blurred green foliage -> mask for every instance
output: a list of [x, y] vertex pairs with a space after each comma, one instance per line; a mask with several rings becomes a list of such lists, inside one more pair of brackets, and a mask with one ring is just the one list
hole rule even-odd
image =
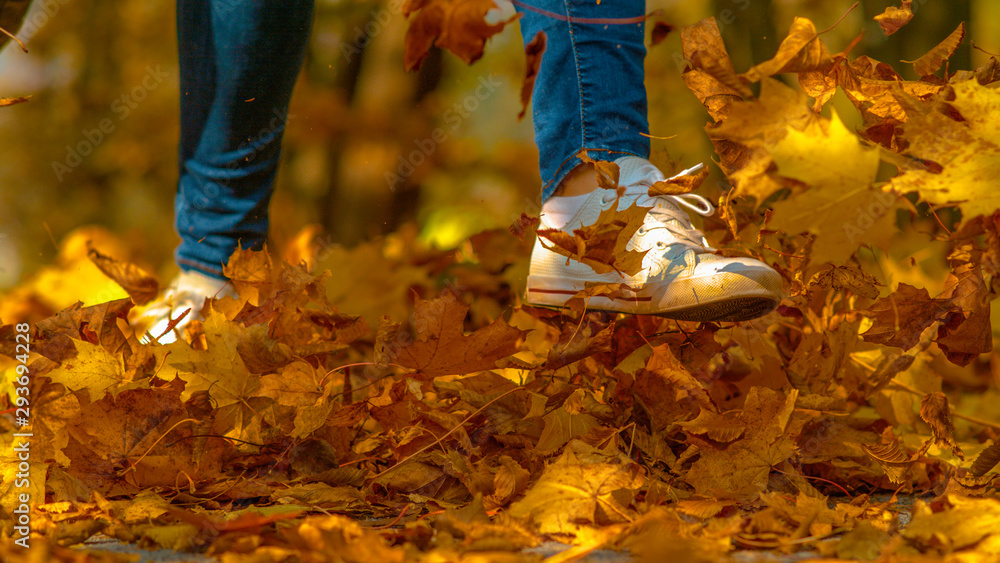
[[[326, 228], [328, 244], [349, 244], [396, 229], [403, 222], [417, 220], [426, 239], [446, 246], [484, 228], [503, 227], [522, 212], [537, 213], [539, 176], [529, 117], [516, 121], [524, 63], [520, 33], [515, 23], [491, 41], [482, 60], [468, 67], [449, 54], [434, 53], [416, 74], [402, 71], [402, 53], [406, 22], [398, 10], [399, 2], [318, 0], [309, 56], [293, 99], [279, 179], [272, 207], [272, 248], [285, 244], [304, 225], [317, 222]], [[0, 96], [32, 95], [31, 102], [0, 110], [0, 287], [9, 286], [54, 257], [56, 240], [81, 225], [100, 224], [127, 237], [134, 260], [167, 277], [172, 269], [171, 252], [178, 239], [173, 231], [172, 200], [177, 174], [178, 78], [173, 1], [36, 0], [19, 35], [31, 49], [29, 55], [8, 46], [0, 57]], [[996, 52], [1000, 11], [993, 0], [915, 0], [915, 20], [895, 35], [886, 39], [871, 18], [891, 3], [886, 0], [867, 0], [837, 23], [853, 3], [849, 0], [649, 0], [648, 11], [660, 10], [657, 18], [679, 26], [716, 16], [738, 72], [772, 55], [795, 15], [811, 18], [820, 30], [838, 24], [823, 37], [834, 53], [846, 47], [863, 29], [865, 37], [851, 55], [867, 54], [902, 69], [899, 59], [916, 59], [965, 20], [969, 23], [969, 37], [951, 62], [952, 70], [982, 63], [986, 56], [970, 49], [969, 38]], [[679, 33], [650, 49], [646, 62], [654, 161], [667, 168], [712, 159], [712, 151], [702, 128], [709, 117], [682, 83]], [[140, 95], [140, 86], [153, 68], [167, 77]], [[477, 98], [474, 94], [482, 79], [498, 81], [500, 86]], [[438, 126], [448, 133], [443, 143], [425, 143]], [[713, 181], [704, 195], [717, 197], [719, 188]], [[387, 182], [386, 171], [398, 174], [402, 182]], [[855, 113], [846, 107], [840, 113], [847, 120]]]

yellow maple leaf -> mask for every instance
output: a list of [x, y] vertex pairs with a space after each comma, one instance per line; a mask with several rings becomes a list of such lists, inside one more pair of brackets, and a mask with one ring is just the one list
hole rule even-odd
[[764, 78], [761, 83], [760, 99], [733, 103], [725, 121], [717, 127], [708, 129], [708, 134], [721, 158], [719, 165], [734, 184], [734, 196], [752, 196], [759, 204], [784, 186], [767, 172], [773, 162], [769, 150], [786, 135], [788, 130], [805, 128], [820, 118], [810, 109], [804, 94], [787, 86], [772, 78]]
[[[23, 514], [25, 510], [31, 511], [34, 505], [44, 502], [45, 494], [45, 478], [49, 464], [41, 463], [41, 459], [33, 456], [28, 460], [19, 459], [17, 448], [24, 449], [34, 447], [30, 439], [4, 436], [0, 440], [0, 447], [3, 447], [3, 452], [0, 456], [0, 514], [4, 514], [5, 526], [9, 526], [13, 519], [7, 520], [8, 517], [17, 514]], [[28, 470], [24, 472], [22, 462], [28, 465]], [[24, 496], [28, 498], [28, 502], [22, 502]]]
[[753, 387], [748, 394], [744, 407], [739, 417], [745, 425], [744, 437], [723, 447], [707, 443], [700, 447], [700, 456], [688, 472], [685, 479], [699, 494], [710, 494], [714, 491], [750, 492], [755, 490], [764, 491], [772, 467], [781, 463], [791, 456], [795, 448], [789, 423], [798, 393], [794, 390], [786, 396], [780, 392], [760, 387]]
[[886, 247], [895, 228], [895, 214], [890, 212], [896, 204], [897, 196], [872, 187], [879, 164], [878, 151], [864, 146], [857, 136], [850, 132], [835, 113], [828, 122], [813, 122], [801, 131], [792, 128], [770, 151], [779, 175], [800, 181], [811, 187], [808, 191], [776, 204], [768, 227], [792, 235], [808, 232], [816, 237], [812, 250], [813, 263], [844, 263], [862, 244]]
[[204, 324], [204, 333], [207, 343], [207, 350], [192, 349], [186, 342], [180, 341], [157, 350], [158, 363], [162, 362], [161, 357], [166, 354], [166, 365], [157, 376], [168, 379], [175, 375], [186, 383], [180, 399], [186, 402], [196, 391], [207, 391], [218, 409], [216, 429], [225, 434], [247, 442], [260, 443], [259, 434], [262, 415], [252, 404], [265, 402], [269, 399], [253, 397], [261, 384], [260, 378], [253, 375], [246, 367], [237, 349], [241, 334], [249, 330], [238, 324], [229, 322], [223, 314], [211, 310]]
[[912, 520], [902, 533], [903, 537], [924, 545], [940, 545], [944, 541], [943, 547], [950, 550], [956, 550], [975, 545], [988, 537], [993, 536], [995, 546], [996, 535], [1000, 535], [1000, 501], [994, 498], [972, 499], [951, 494], [944, 497], [941, 508], [933, 509], [919, 500], [915, 508]]
[[54, 383], [63, 384], [68, 389], [73, 391], [86, 390], [89, 394], [90, 400], [95, 401], [100, 399], [107, 393], [117, 394], [129, 388], [144, 387], [148, 384], [144, 380], [132, 382], [121, 358], [108, 352], [103, 346], [83, 341], [70, 339], [77, 352], [76, 356], [63, 362], [61, 366], [46, 374]]
[[1000, 192], [997, 188], [997, 180], [1000, 176], [1000, 90], [980, 85], [975, 79], [953, 85], [955, 99], [948, 104], [961, 114], [962, 121], [935, 110], [912, 114], [903, 128], [903, 136], [909, 144], [906, 154], [939, 164], [941, 172], [917, 165], [892, 180], [891, 186], [899, 192], [917, 191], [924, 201], [939, 206], [957, 205], [966, 221], [980, 215], [991, 214], [1000, 207]]
[[160, 378], [171, 375], [169, 368], [186, 383], [180, 399], [186, 402], [196, 391], [208, 391], [215, 403], [216, 408], [221, 408], [251, 397], [260, 385], [260, 378], [253, 376], [244, 364], [237, 348], [241, 326], [227, 321], [224, 316], [212, 311], [204, 323], [204, 332], [207, 342], [207, 350], [198, 350], [181, 341], [164, 347], [156, 354], [160, 363], [162, 356], [166, 356], [166, 371], [160, 370]]
[[621, 522], [631, 519], [630, 510], [623, 502], [620, 492], [637, 489], [644, 480], [638, 466], [623, 456], [606, 454], [578, 441], [573, 441], [567, 447], [562, 456], [546, 468], [539, 479], [529, 490], [523, 499], [511, 505], [509, 515], [520, 518], [531, 516], [541, 534], [566, 534], [575, 535], [586, 529], [588, 525], [606, 525], [613, 522]]

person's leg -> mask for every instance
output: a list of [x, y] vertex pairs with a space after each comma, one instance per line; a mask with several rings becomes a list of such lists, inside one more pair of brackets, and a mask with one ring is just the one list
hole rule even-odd
[[[646, 93], [644, 83], [644, 0], [514, 0], [524, 13], [520, 23], [526, 43], [539, 31], [546, 31], [548, 41], [533, 93], [533, 117], [539, 151], [543, 201], [540, 229], [559, 229], [571, 235], [575, 229], [594, 224], [604, 212], [615, 206], [621, 211], [632, 205], [648, 208], [642, 224], [611, 261], [570, 261], [538, 236], [532, 253], [525, 300], [531, 304], [558, 308], [580, 291], [602, 284], [626, 284], [608, 296], [597, 295], [587, 298], [588, 309], [659, 315], [689, 321], [743, 321], [772, 311], [781, 299], [781, 275], [762, 262], [747, 258], [724, 258], [715, 254], [702, 233], [693, 227], [687, 212], [709, 215], [715, 211], [709, 200], [695, 194], [649, 196], [649, 187], [666, 178], [648, 159], [649, 149]], [[574, 156], [584, 148], [594, 160], [614, 161], [619, 167], [622, 194], [597, 188], [596, 172]], [[681, 174], [698, 170], [700, 165]]]
[[183, 270], [194, 270], [222, 279], [222, 267], [236, 247], [260, 249], [269, 231], [267, 213], [291, 94], [305, 54], [313, 12], [313, 0], [260, 0], [248, 3], [230, 0], [177, 0], [177, 16], [181, 79], [180, 177], [175, 204], [176, 226], [182, 240], [174, 257]]
[[520, 25], [525, 43], [533, 39], [537, 32], [544, 31], [547, 36], [547, 47], [542, 59], [532, 98], [535, 139], [539, 150], [543, 202], [551, 196], [563, 180], [586, 183], [591, 177], [575, 155], [582, 149], [593, 150], [589, 155], [596, 160], [612, 160], [628, 155], [648, 158], [650, 149], [647, 116], [647, 101], [644, 80], [644, 20], [645, 0], [615, 0], [602, 2], [573, 0], [520, 0], [514, 3], [522, 14]]
[[179, 152], [180, 177], [175, 202], [176, 226], [182, 240], [174, 256], [182, 272], [157, 300], [130, 312], [130, 322], [144, 333], [140, 338], [145, 344], [155, 339], [164, 344], [175, 342], [186, 323], [198, 317], [206, 298], [233, 294], [224, 280], [223, 265], [237, 247], [261, 249], [268, 233], [268, 209], [291, 94], [304, 57], [312, 18], [313, 0], [260, 0], [246, 3], [233, 0], [177, 0], [177, 17], [181, 80], [181, 134]]

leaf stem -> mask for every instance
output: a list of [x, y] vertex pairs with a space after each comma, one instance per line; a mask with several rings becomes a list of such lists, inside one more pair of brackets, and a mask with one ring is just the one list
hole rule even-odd
[[494, 403], [507, 396], [519, 390], [528, 390], [524, 387], [515, 387], [491, 400], [469, 415], [461, 422], [448, 431], [436, 440], [403, 459], [391, 467], [371, 477], [372, 480], [377, 479], [399, 467], [416, 456], [426, 451], [435, 446], [472, 419]]
[[157, 444], [167, 436], [171, 432], [181, 424], [187, 422], [198, 422], [198, 420], [194, 418], [187, 418], [179, 421], [172, 426], [158, 438], [154, 442], [135, 462], [129, 462], [131, 466], [117, 473], [121, 475], [128, 471], [134, 471], [139, 462], [147, 456]]

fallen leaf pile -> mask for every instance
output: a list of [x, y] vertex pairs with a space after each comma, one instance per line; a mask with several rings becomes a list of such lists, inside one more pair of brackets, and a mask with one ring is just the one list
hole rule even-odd
[[[990, 561], [1000, 557], [1000, 494], [997, 487], [1000, 381], [991, 317], [1000, 274], [1000, 93], [996, 58], [980, 70], [935, 74], [963, 39], [960, 30], [913, 64], [920, 80], [907, 80], [883, 62], [828, 51], [811, 21], [798, 17], [773, 58], [737, 74], [712, 19], [684, 29], [685, 81], [712, 116], [707, 129], [733, 190], [721, 197], [722, 222], [705, 224], [713, 246], [761, 258], [783, 274], [786, 294], [777, 311], [747, 324], [705, 324], [585, 311], [586, 298], [628, 290], [611, 284], [586, 289], [562, 311], [529, 307], [520, 300], [533, 220], [522, 216], [515, 231], [487, 231], [452, 250], [427, 250], [405, 232], [349, 250], [331, 247], [293, 266], [264, 252], [236, 251], [226, 269], [239, 296], [210, 301], [179, 343], [141, 345], [128, 312], [156, 292], [147, 273], [95, 250], [79, 250], [97, 265], [70, 258], [27, 281], [0, 302], [0, 358], [6, 404], [1, 418], [0, 557], [5, 561], [120, 561], [130, 557], [78, 545], [98, 533], [142, 546], [207, 553], [225, 562], [517, 561], [545, 559], [538, 547], [552, 539], [572, 546], [547, 560], [568, 562], [597, 549], [623, 550], [639, 560], [717, 561], [745, 548], [846, 559]], [[641, 224], [642, 209], [627, 209], [571, 234], [543, 233], [556, 250], [608, 271], [629, 271], [621, 231]], [[473, 61], [490, 27], [461, 31], [479, 3], [409, 2], [419, 13], [413, 41], [457, 46]], [[97, 266], [123, 288], [116, 296], [66, 307], [47, 292], [56, 279], [93, 279]], [[18, 494], [31, 494], [31, 551], [13, 543]], [[853, 132], [835, 112], [820, 113], [838, 89], [857, 107], [862, 125]], [[30, 433], [30, 488], [15, 488], [17, 433]], [[909, 0], [878, 19], [887, 32], [905, 33]], [[14, 388], [19, 355], [30, 365], [27, 392]], [[19, 425], [15, 398], [28, 394], [31, 424]], [[17, 348], [17, 324], [30, 325], [30, 356]], [[909, 509], [896, 506], [897, 492], [915, 500]], [[661, 193], [683, 193], [694, 186], [660, 186]]]

